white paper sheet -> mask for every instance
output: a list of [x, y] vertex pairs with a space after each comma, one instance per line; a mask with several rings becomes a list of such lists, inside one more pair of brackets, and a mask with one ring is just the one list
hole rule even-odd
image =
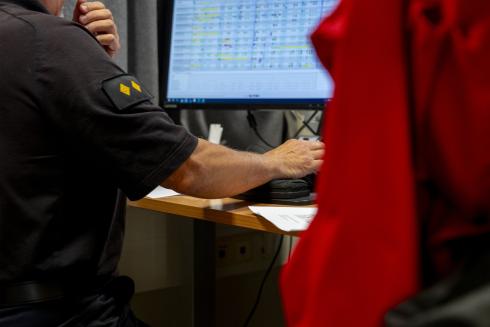
[[317, 212], [317, 208], [307, 207], [282, 207], [260, 206], [249, 206], [249, 209], [256, 214], [262, 216], [280, 229], [286, 231], [299, 231], [306, 230]]
[[175, 191], [158, 186], [157, 188], [156, 188], [146, 196], [146, 197], [154, 199], [156, 198], [171, 197], [169, 196], [179, 195], [179, 193], [175, 192]]

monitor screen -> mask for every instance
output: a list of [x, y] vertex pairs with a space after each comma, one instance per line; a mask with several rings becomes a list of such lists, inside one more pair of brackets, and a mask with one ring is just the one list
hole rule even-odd
[[164, 46], [166, 50], [163, 59], [163, 90], [164, 107], [169, 108], [286, 108], [309, 109], [321, 108], [333, 92], [333, 82], [317, 59], [308, 37], [322, 17], [331, 12], [337, 4], [337, 0], [172, 0], [164, 11], [167, 36]]

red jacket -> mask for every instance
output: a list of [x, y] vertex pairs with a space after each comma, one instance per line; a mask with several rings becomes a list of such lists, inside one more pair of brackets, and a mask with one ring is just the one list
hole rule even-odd
[[284, 268], [281, 283], [287, 326], [373, 327], [382, 325], [382, 318], [387, 310], [419, 290], [419, 231], [424, 225], [428, 230], [427, 245], [440, 275], [449, 272], [453, 264], [447, 260], [446, 241], [488, 231], [490, 214], [490, 21], [487, 0], [412, 0], [406, 8], [400, 0], [360, 1], [344, 0], [336, 11], [322, 23], [312, 37], [321, 61], [331, 72], [336, 84], [334, 99], [327, 112], [325, 125], [326, 155], [318, 180], [318, 213], [309, 229], [302, 235], [290, 263]]

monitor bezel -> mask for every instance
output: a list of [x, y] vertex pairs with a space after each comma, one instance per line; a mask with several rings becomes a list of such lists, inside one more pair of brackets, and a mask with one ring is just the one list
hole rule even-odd
[[[327, 98], [309, 102], [307, 99], [281, 99], [276, 102], [272, 99], [256, 99], [241, 103], [242, 99], [230, 99], [230, 103], [225, 99], [218, 102], [190, 103], [168, 102], [167, 99], [168, 75], [171, 46], [171, 36], [173, 21], [173, 10], [174, 0], [157, 1], [158, 21], [158, 44], [159, 76], [159, 93], [160, 105], [165, 109], [173, 110], [178, 109], [208, 109], [231, 110], [245, 110], [260, 109], [267, 110], [271, 109], [276, 110], [322, 110], [332, 98]], [[240, 100], [240, 102], [232, 102], [237, 100]], [[244, 98], [243, 101], [248, 101]]]

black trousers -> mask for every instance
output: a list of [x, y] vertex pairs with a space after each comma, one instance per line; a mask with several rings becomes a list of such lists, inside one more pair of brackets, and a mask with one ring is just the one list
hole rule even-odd
[[131, 310], [129, 303], [134, 291], [134, 284], [128, 277], [119, 277], [94, 294], [81, 296], [71, 296], [57, 300], [35, 304], [4, 308], [0, 308], [0, 327], [150, 327], [136, 318]]

